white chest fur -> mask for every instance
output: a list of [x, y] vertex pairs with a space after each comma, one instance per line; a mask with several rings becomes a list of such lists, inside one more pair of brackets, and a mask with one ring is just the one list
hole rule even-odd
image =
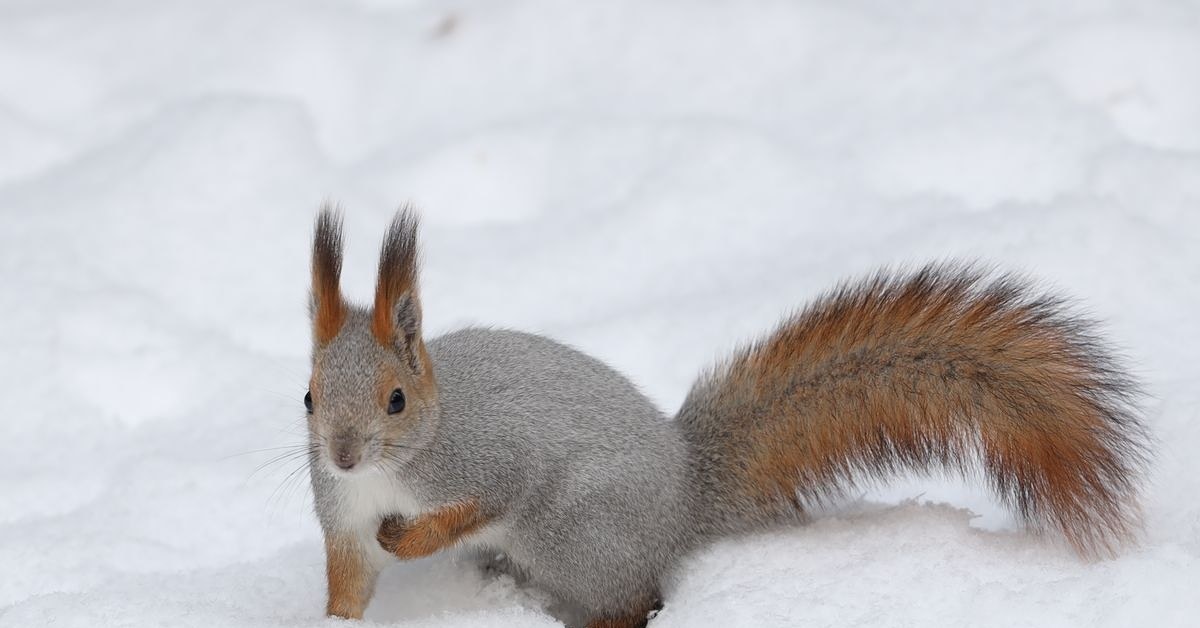
[[359, 537], [361, 545], [367, 552], [373, 562], [381, 567], [392, 559], [378, 544], [376, 537], [380, 522], [385, 516], [396, 514], [409, 518], [418, 516], [426, 509], [411, 489], [398, 478], [373, 470], [340, 476], [335, 486], [339, 508], [339, 518], [344, 529]]
[[[383, 562], [392, 558], [381, 549], [375, 539], [380, 522], [387, 515], [398, 514], [410, 519], [432, 510], [437, 505], [424, 503], [415, 493], [398, 478], [374, 471], [359, 474], [343, 475], [337, 484], [338, 497], [343, 525], [361, 538], [364, 547], [368, 547], [373, 560]], [[507, 527], [504, 522], [494, 522], [461, 540], [464, 546], [503, 551], [506, 547]]]
[[427, 509], [420, 501], [411, 489], [398, 478], [378, 471], [371, 470], [361, 473], [342, 476], [337, 484], [339, 495], [339, 504], [346, 522], [351, 526], [365, 525], [376, 526], [383, 516], [399, 514], [409, 518], [417, 516]]

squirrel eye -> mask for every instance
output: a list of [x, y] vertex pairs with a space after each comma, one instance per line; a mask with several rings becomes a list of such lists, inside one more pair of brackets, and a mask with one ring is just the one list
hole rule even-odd
[[313, 403], [311, 393], [311, 391], [306, 391], [304, 398], [304, 404], [308, 413], [311, 414], [313, 411]]
[[395, 389], [391, 394], [387, 410], [388, 414], [395, 414], [403, 411], [405, 407], [406, 403], [405, 397], [403, 393], [400, 389]]

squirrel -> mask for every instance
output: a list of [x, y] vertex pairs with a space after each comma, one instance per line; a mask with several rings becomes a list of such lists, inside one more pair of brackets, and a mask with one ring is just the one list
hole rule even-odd
[[327, 615], [361, 619], [381, 570], [393, 559], [416, 559], [459, 545], [506, 557], [508, 567], [562, 604], [581, 611], [589, 628], [643, 627], [660, 603], [660, 586], [685, 555], [721, 538], [806, 521], [806, 512], [858, 484], [904, 472], [983, 470], [995, 496], [1032, 529], [1056, 531], [1084, 558], [1111, 556], [1140, 530], [1138, 495], [1151, 453], [1151, 438], [1137, 408], [1138, 388], [1086, 320], [1076, 315], [1062, 298], [1039, 293], [1022, 279], [961, 263], [936, 263], [911, 272], [882, 272], [834, 288], [697, 379], [672, 421], [619, 372], [591, 356], [541, 335], [471, 327], [426, 340], [418, 286], [418, 216], [407, 208], [397, 213], [383, 242], [372, 308], [351, 305], [339, 291], [343, 245], [341, 213], [326, 204], [316, 218], [311, 267], [312, 374], [307, 395], [308, 455], [315, 509], [324, 534], [328, 588]]

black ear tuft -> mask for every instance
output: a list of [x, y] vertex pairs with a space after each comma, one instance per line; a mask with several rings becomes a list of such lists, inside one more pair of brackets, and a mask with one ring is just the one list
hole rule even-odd
[[414, 368], [419, 370], [417, 345], [420, 341], [421, 311], [417, 289], [418, 255], [417, 234], [419, 222], [417, 215], [411, 208], [404, 207], [396, 214], [386, 235], [381, 252], [372, 323], [373, 334], [381, 344], [394, 345], [408, 352]]
[[310, 306], [315, 338], [318, 344], [325, 344], [336, 336], [346, 318], [346, 307], [340, 292], [340, 279], [343, 255], [342, 217], [340, 211], [326, 203], [319, 212], [314, 231], [311, 267], [312, 281]]

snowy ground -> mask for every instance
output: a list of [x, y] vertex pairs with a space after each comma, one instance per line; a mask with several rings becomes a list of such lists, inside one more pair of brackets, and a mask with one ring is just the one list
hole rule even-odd
[[[1056, 544], [1024, 533], [980, 491], [954, 481], [908, 480], [863, 496], [804, 528], [721, 544], [689, 560], [652, 628], [707, 626], [1187, 626], [1200, 614], [1200, 361], [1200, 287], [1200, 5], [1185, 0], [967, 3], [950, 0], [738, 3], [629, 0], [588, 3], [401, 0], [233, 2], [8, 0], [0, 3], [0, 512], [0, 626], [325, 626], [321, 542], [302, 477], [259, 450], [300, 441], [307, 366], [307, 243], [314, 208], [326, 197], [341, 200], [348, 211], [347, 291], [368, 298], [378, 239], [394, 207], [409, 199], [425, 210], [427, 321], [434, 331], [479, 322], [545, 332], [597, 354], [633, 376], [664, 408], [677, 406], [697, 370], [840, 277], [886, 265], [946, 257], [978, 257], [1035, 274], [1079, 297], [1101, 318], [1148, 386], [1148, 419], [1163, 446], [1146, 498], [1146, 542], [1114, 560], [1087, 564]], [[537, 594], [482, 577], [447, 556], [394, 567], [382, 580], [369, 620], [397, 626], [553, 626]]]

